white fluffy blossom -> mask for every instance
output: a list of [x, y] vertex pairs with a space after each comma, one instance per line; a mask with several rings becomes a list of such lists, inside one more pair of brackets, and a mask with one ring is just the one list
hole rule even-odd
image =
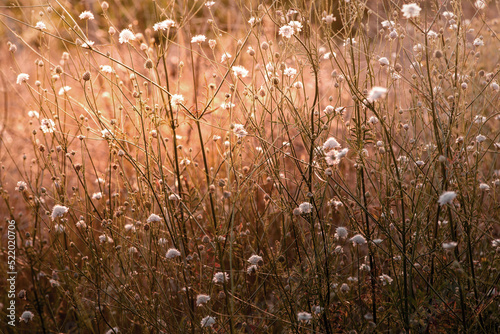
[[337, 149], [341, 147], [341, 146], [338, 142], [334, 137], [330, 137], [324, 142], [323, 146], [323, 150], [326, 151], [333, 149]]
[[257, 255], [252, 255], [247, 261], [253, 265], [257, 265], [263, 261], [262, 257]]
[[172, 106], [176, 106], [184, 103], [185, 101], [183, 95], [179, 94], [173, 94], [171, 97], [171, 102]]
[[312, 319], [312, 315], [310, 313], [306, 312], [299, 312], [297, 315], [298, 321], [307, 322], [308, 322]]
[[152, 26], [155, 31], [162, 30], [162, 31], [167, 30], [171, 28], [174, 28], [176, 25], [175, 21], [174, 21], [170, 19], [166, 19], [166, 20], [156, 23]]
[[50, 133], [54, 132], [55, 124], [53, 120], [51, 119], [42, 119], [41, 121], [41, 125], [40, 127], [43, 133]]
[[233, 74], [237, 77], [239, 77], [243, 78], [248, 76], [249, 72], [249, 71], [242, 66], [233, 66], [232, 69]]
[[375, 87], [372, 87], [368, 94], [367, 100], [370, 102], [373, 102], [377, 100], [385, 97], [387, 93], [387, 88], [377, 86], [373, 86]]
[[24, 311], [21, 316], [20, 319], [21, 322], [29, 323], [28, 322], [33, 320], [34, 316], [34, 314], [30, 311]]
[[205, 316], [201, 321], [201, 327], [210, 327], [214, 325], [215, 323], [215, 318], [210, 316]]
[[300, 204], [299, 207], [298, 207], [301, 213], [311, 213], [313, 208], [313, 205], [310, 203], [308, 202], [304, 202]]
[[210, 296], [203, 294], [198, 294], [196, 300], [196, 305], [199, 306], [203, 306], [201, 305], [205, 304], [211, 299]]
[[159, 222], [163, 219], [159, 216], [153, 213], [148, 217], [147, 221], [148, 223]]
[[229, 280], [229, 275], [226, 273], [222, 272], [218, 272], [216, 273], [215, 273], [212, 281], [217, 284], [221, 284]]
[[350, 240], [353, 244], [354, 245], [361, 245], [366, 244], [366, 240], [361, 234], [357, 234], [350, 239]]
[[335, 234], [338, 238], [342, 238], [342, 239], [347, 237], [348, 233], [347, 229], [344, 227], [337, 227], [336, 230], [336, 234]]
[[79, 15], [79, 18], [82, 20], [93, 20], [94, 18], [94, 14], [89, 11], [85, 11], [83, 12]]
[[67, 213], [69, 209], [67, 207], [60, 205], [55, 205], [53, 208], [51, 216], [53, 221], [54, 220], [58, 217], [62, 217], [65, 213]]
[[456, 198], [457, 194], [453, 191], [445, 191], [444, 194], [443, 192], [439, 198], [438, 202], [441, 206], [447, 204], [452, 203], [455, 198]]
[[40, 30], [45, 30], [47, 29], [45, 23], [41, 21], [38, 21], [35, 26], [35, 28], [39, 29]]
[[195, 35], [197, 36], [193, 36], [191, 40], [191, 43], [201, 43], [206, 41], [206, 36], [204, 35]]
[[442, 243], [442, 246], [444, 250], [449, 250], [453, 249], [457, 246], [457, 242], [455, 242], [451, 241], [453, 242], [448, 242]]
[[128, 43], [131, 41], [135, 40], [136, 38], [133, 32], [128, 29], [125, 29], [121, 31], [119, 37], [119, 43], [121, 44]]
[[20, 73], [17, 77], [16, 83], [20, 85], [21, 84], [28, 81], [29, 79], [29, 75], [25, 73]]
[[416, 3], [413, 3], [409, 4], [404, 4], [402, 7], [403, 16], [406, 18], [415, 18], [420, 16], [420, 13], [421, 9]]
[[166, 257], [168, 259], [170, 259], [181, 256], [181, 254], [178, 249], [173, 248], [171, 248], [167, 250]]
[[235, 135], [239, 138], [241, 138], [245, 137], [248, 133], [245, 129], [243, 125], [241, 124], [234, 124], [233, 131]]
[[379, 279], [385, 287], [387, 285], [389, 284], [390, 285], [393, 281], [393, 279], [389, 276], [385, 274], [381, 274], [383, 275], [379, 276]]

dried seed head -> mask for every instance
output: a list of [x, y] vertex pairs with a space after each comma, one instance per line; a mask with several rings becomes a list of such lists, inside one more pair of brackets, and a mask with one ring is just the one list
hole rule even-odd
[[85, 81], [89, 81], [91, 77], [91, 76], [90, 72], [86, 71], [82, 76], [82, 79]]

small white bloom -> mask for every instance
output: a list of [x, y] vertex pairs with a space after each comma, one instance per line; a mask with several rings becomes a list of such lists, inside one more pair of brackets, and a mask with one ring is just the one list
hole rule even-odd
[[69, 209], [67, 207], [60, 205], [55, 205], [53, 208], [51, 216], [53, 221], [54, 220], [58, 217], [62, 217], [65, 213], [67, 213]]
[[299, 205], [299, 209], [301, 213], [306, 213], [304, 214], [310, 213], [312, 212], [313, 206], [311, 203], [307, 202], [304, 202]]
[[17, 77], [16, 83], [20, 85], [21, 84], [28, 81], [29, 79], [29, 75], [25, 73], [20, 73]]
[[338, 238], [342, 238], [342, 239], [347, 237], [348, 236], [348, 232], [346, 228], [344, 227], [337, 227], [336, 230], [336, 235]]
[[330, 137], [324, 142], [323, 146], [323, 150], [326, 151], [333, 149], [337, 149], [341, 147], [341, 146], [338, 142], [334, 137]]
[[233, 74], [237, 77], [241, 77], [243, 78], [248, 76], [249, 72], [249, 71], [242, 66], [233, 66], [232, 69]]
[[351, 238], [350, 241], [353, 242], [353, 245], [361, 245], [366, 244], [366, 240], [361, 234], [357, 234]]
[[17, 183], [16, 190], [20, 192], [25, 191], [27, 187], [27, 183], [23, 181], [18, 181]]
[[382, 27], [385, 28], [393, 28], [395, 25], [394, 21], [386, 20], [385, 20], [381, 22]]
[[344, 293], [347, 293], [350, 289], [349, 285], [345, 283], [343, 283], [340, 288], [340, 291]]
[[162, 31], [167, 30], [176, 26], [176, 24], [173, 20], [169, 19], [166, 19], [166, 20], [156, 23], [152, 26], [155, 31], [162, 30]]
[[211, 8], [215, 3], [214, 1], [207, 1], [205, 4], [205, 5], [207, 8]]
[[229, 280], [229, 275], [226, 273], [222, 272], [218, 272], [216, 273], [215, 273], [212, 281], [217, 284], [221, 284]]
[[474, 5], [478, 10], [481, 10], [485, 8], [486, 6], [486, 4], [484, 0], [477, 0]]
[[29, 117], [32, 118], [39, 118], [39, 114], [38, 112], [33, 110], [34, 111], [29, 111], [28, 114]]
[[135, 226], [133, 226], [135, 225], [130, 223], [125, 225], [124, 224], [124, 228], [126, 232], [135, 232], [136, 230]]
[[181, 200], [181, 197], [177, 194], [173, 193], [169, 195], [168, 199], [171, 201], [177, 201]]
[[479, 189], [483, 191], [486, 191], [490, 190], [490, 186], [489, 185], [485, 183], [481, 183], [479, 186]]
[[114, 72], [113, 68], [109, 65], [102, 65], [100, 68], [102, 72], [109, 74], [112, 74]]
[[285, 76], [292, 77], [296, 75], [297, 74], [297, 70], [293, 68], [289, 67], [286, 67], [283, 73]]
[[58, 93], [59, 96], [65, 95], [64, 94], [72, 89], [70, 86], [64, 86], [62, 87], [61, 87]]
[[93, 199], [100, 200], [102, 197], [102, 193], [100, 192], [96, 192], [98, 193], [94, 193], [92, 196]]
[[279, 30], [279, 35], [288, 39], [289, 39], [293, 36], [294, 32], [294, 30], [291, 26], [287, 25], [283, 25]]
[[487, 138], [483, 135], [481, 135], [481, 134], [477, 136], [476, 139], [477, 142], [480, 143], [484, 142]]
[[57, 234], [61, 234], [65, 232], [65, 226], [64, 226], [61, 224], [55, 224], [54, 226], [54, 230]]
[[106, 139], [110, 139], [114, 136], [112, 136], [112, 132], [111, 131], [107, 129], [103, 129], [102, 131], [101, 129], [101, 136]]
[[167, 250], [166, 257], [168, 259], [170, 259], [181, 256], [181, 254], [178, 249], [173, 248], [171, 248]]
[[45, 30], [47, 29], [45, 24], [43, 23], [45, 22], [39, 21], [38, 21], [35, 26], [35, 28], [39, 29], [40, 30]]
[[263, 260], [261, 256], [256, 255], [252, 255], [247, 261], [252, 264], [255, 265], [259, 265]]
[[54, 132], [55, 124], [53, 120], [51, 119], [42, 119], [41, 121], [41, 125], [40, 127], [43, 133], [52, 133]]
[[121, 31], [119, 37], [119, 42], [120, 44], [129, 43], [130, 41], [134, 41], [136, 38], [136, 37], [133, 32], [128, 29], [125, 29]]
[[173, 94], [171, 97], [171, 102], [172, 106], [175, 106], [183, 104], [185, 101], [183, 95], [179, 94]]
[[380, 65], [383, 66], [388, 66], [390, 63], [388, 59], [389, 58], [383, 57], [382, 57], [378, 60]]
[[161, 217], [153, 213], [148, 217], [147, 222], [150, 223], [159, 222], [163, 219]]
[[228, 110], [235, 107], [235, 104], [234, 104], [230, 102], [224, 102], [226, 103], [222, 103], [221, 106], [222, 109]]
[[383, 275], [379, 276], [379, 279], [385, 287], [387, 285], [389, 284], [390, 285], [393, 281], [393, 279], [389, 276], [385, 274], [381, 274]]
[[79, 15], [79, 18], [82, 20], [93, 20], [94, 18], [94, 14], [89, 11], [85, 11], [83, 12]]
[[199, 306], [203, 306], [201, 305], [205, 304], [211, 299], [210, 296], [203, 294], [198, 294], [196, 300], [196, 305]]
[[453, 201], [457, 196], [456, 192], [452, 191], [446, 191], [440, 196], [438, 202], [441, 206], [443, 205], [452, 203]]
[[492, 240], [491, 245], [496, 248], [496, 247], [500, 247], [500, 239], [494, 239], [496, 240]]
[[215, 318], [210, 316], [205, 316], [201, 321], [201, 327], [210, 327], [214, 325], [216, 321], [215, 322]]
[[195, 35], [197, 36], [193, 36], [191, 40], [191, 43], [201, 43], [206, 41], [206, 36], [204, 35]]
[[21, 322], [29, 323], [28, 322], [33, 320], [34, 316], [34, 314], [30, 311], [24, 311], [21, 316], [20, 319]]
[[373, 102], [377, 100], [385, 97], [387, 93], [387, 88], [377, 86], [373, 86], [375, 87], [372, 87], [368, 94], [367, 100], [370, 102]]
[[233, 56], [230, 53], [226, 52], [221, 56], [221, 62], [223, 63], [230, 59]]
[[304, 322], [308, 322], [312, 319], [312, 315], [310, 313], [306, 312], [300, 312], [297, 314], [298, 320], [299, 321]]
[[473, 45], [477, 47], [480, 46], [484, 46], [484, 42], [483, 39], [479, 38], [477, 38], [473, 41]]
[[420, 16], [420, 13], [421, 9], [416, 3], [413, 3], [409, 4], [404, 4], [402, 7], [403, 16], [406, 18], [415, 18]]
[[248, 135], [247, 131], [245, 130], [243, 125], [241, 124], [234, 124], [233, 132], [237, 137], [241, 139], [247, 135]]
[[442, 246], [444, 250], [449, 250], [453, 249], [457, 246], [457, 242], [455, 242], [451, 241], [453, 242], [442, 243]]

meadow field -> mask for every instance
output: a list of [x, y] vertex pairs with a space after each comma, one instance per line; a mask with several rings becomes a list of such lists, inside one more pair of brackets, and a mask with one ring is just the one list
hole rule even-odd
[[0, 238], [1, 242], [0, 329], [2, 333], [412, 333], [500, 333], [500, 35], [499, 1], [433, 0], [423, 1], [327, 0], [247, 1], [143, 0], [11, 0], [0, 3]]

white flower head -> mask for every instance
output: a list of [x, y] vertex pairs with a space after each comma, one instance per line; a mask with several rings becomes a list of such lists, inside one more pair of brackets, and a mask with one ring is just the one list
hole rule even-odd
[[54, 132], [55, 124], [53, 120], [51, 119], [42, 119], [41, 121], [41, 125], [40, 127], [43, 133], [52, 133]]
[[249, 72], [249, 71], [242, 66], [233, 66], [232, 69], [232, 71], [235, 77], [239, 77], [243, 78], [248, 76]]
[[383, 57], [381, 57], [378, 61], [381, 66], [388, 66], [390, 63], [388, 59], [389, 58]]
[[455, 242], [451, 241], [453, 242], [448, 242], [442, 243], [442, 246], [444, 250], [450, 250], [454, 249], [457, 245], [457, 242]]
[[206, 41], [206, 36], [204, 35], [195, 35], [197, 36], [193, 36], [191, 40], [191, 43], [201, 43]]
[[136, 37], [132, 31], [128, 29], [123, 29], [120, 33], [119, 38], [119, 42], [120, 44], [129, 43], [130, 41], [134, 41], [136, 38]]
[[85, 11], [83, 12], [79, 15], [79, 18], [82, 20], [93, 20], [94, 18], [94, 14], [89, 11]]
[[233, 56], [230, 53], [226, 52], [221, 56], [221, 63], [223, 63], [230, 59]]
[[101, 65], [100, 67], [101, 71], [108, 74], [112, 74], [114, 72], [113, 68], [109, 65]]
[[486, 6], [486, 4], [484, 0], [477, 0], [474, 4], [475, 7], [479, 10], [481, 10], [485, 8]]
[[382, 27], [385, 28], [393, 28], [395, 26], [395, 22], [393, 21], [387, 20], [385, 20], [381, 22]]
[[38, 21], [35, 26], [35, 28], [41, 30], [45, 30], [47, 29], [45, 23], [41, 21]]
[[237, 137], [241, 139], [247, 135], [248, 135], [248, 132], [247, 132], [242, 124], [234, 124], [233, 131], [233, 132]]
[[210, 316], [205, 316], [201, 321], [201, 327], [210, 327], [214, 325], [216, 321], [215, 322], [215, 318]]
[[298, 321], [304, 322], [308, 322], [312, 319], [312, 315], [310, 313], [306, 312], [299, 312], [297, 315]]
[[300, 204], [298, 208], [300, 211], [300, 213], [304, 214], [311, 213], [313, 208], [313, 205], [310, 203], [308, 202], [304, 202]]
[[153, 213], [148, 217], [147, 222], [150, 223], [159, 222], [163, 219], [161, 217]]
[[296, 75], [297, 74], [297, 70], [293, 68], [289, 67], [286, 67], [284, 71], [283, 72], [284, 75], [290, 77], [292, 77]]
[[185, 101], [183, 95], [179, 94], [173, 94], [171, 97], [171, 102], [172, 106], [175, 106], [183, 104]]
[[111, 139], [112, 137], [112, 133], [111, 131], [107, 129], [103, 129], [102, 131], [101, 129], [101, 136], [106, 139]]
[[28, 81], [29, 79], [29, 75], [25, 73], [20, 73], [17, 77], [16, 83], [20, 85], [23, 83]]
[[263, 258], [260, 256], [256, 255], [252, 255], [247, 261], [253, 265], [258, 265], [263, 262]]
[[341, 146], [338, 142], [334, 137], [330, 137], [324, 142], [323, 146], [323, 150], [326, 151], [333, 149], [337, 149], [341, 147]]
[[170, 259], [181, 256], [181, 255], [180, 251], [174, 248], [171, 248], [167, 250], [166, 257], [168, 259]]
[[377, 100], [385, 97], [387, 93], [387, 88], [377, 86], [373, 86], [375, 87], [372, 87], [368, 94], [367, 100], [372, 103]]
[[343, 239], [347, 237], [348, 236], [348, 232], [346, 228], [344, 227], [337, 227], [336, 230], [336, 236]]
[[156, 31], [160, 30], [164, 31], [169, 29], [172, 28], [176, 27], [176, 22], [170, 19], [166, 19], [166, 20], [156, 23], [153, 25], [153, 29]]
[[393, 282], [393, 279], [389, 276], [385, 274], [381, 274], [383, 275], [379, 276], [379, 280], [381, 281], [384, 286], [389, 285]]
[[227, 273], [221, 272], [216, 272], [214, 275], [212, 282], [217, 284], [221, 284], [228, 281], [229, 280], [229, 276]]
[[452, 203], [453, 201], [457, 196], [456, 192], [452, 191], [445, 191], [444, 194], [443, 192], [439, 198], [438, 202], [441, 206], [443, 205]]
[[350, 240], [353, 244], [354, 245], [361, 245], [366, 244], [366, 240], [361, 234], [357, 234], [350, 239]]
[[28, 322], [33, 320], [34, 316], [34, 314], [30, 311], [24, 311], [21, 316], [20, 319], [21, 322], [29, 323]]
[[402, 7], [403, 16], [408, 19], [411, 18], [415, 18], [420, 16], [420, 13], [421, 9], [416, 3], [412, 3], [410, 4], [404, 4]]
[[72, 89], [70, 86], [64, 86], [62, 87], [61, 87], [58, 93], [59, 96], [65, 95], [64, 94]]
[[198, 294], [196, 300], [196, 305], [199, 306], [203, 306], [201, 305], [205, 304], [211, 299], [210, 296], [209, 296], [205, 294]]
[[289, 39], [293, 36], [294, 32], [294, 28], [289, 25], [283, 25], [279, 30], [279, 35], [280, 35], [285, 38]]
[[33, 110], [28, 112], [28, 116], [31, 118], [39, 118], [39, 113], [36, 111]]
[[97, 192], [92, 195], [92, 199], [98, 200], [102, 199], [102, 194], [101, 192]]
[[54, 220], [58, 217], [62, 217], [65, 213], [67, 213], [69, 209], [67, 207], [60, 205], [55, 205], [53, 208], [51, 216], [53, 221]]

